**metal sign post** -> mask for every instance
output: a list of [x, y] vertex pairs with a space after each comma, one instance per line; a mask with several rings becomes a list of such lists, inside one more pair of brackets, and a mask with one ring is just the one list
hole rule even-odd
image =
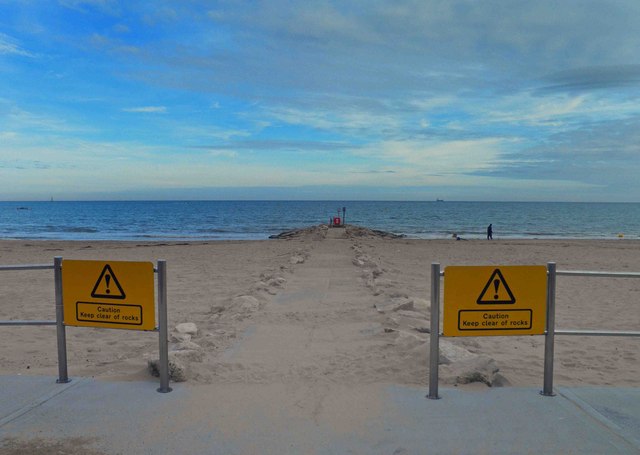
[[159, 365], [160, 387], [156, 390], [161, 393], [167, 393], [172, 390], [169, 386], [169, 373], [168, 350], [168, 331], [167, 302], [166, 260], [158, 260], [157, 264], [158, 282], [158, 311], [159, 333]]
[[438, 388], [439, 374], [438, 370], [439, 366], [439, 311], [440, 303], [439, 299], [440, 293], [440, 263], [432, 263], [431, 268], [431, 308], [430, 331], [430, 343], [429, 392], [426, 398], [433, 399], [439, 399], [438, 392]]
[[58, 358], [58, 364], [59, 376], [56, 382], [59, 383], [67, 383], [71, 381], [68, 377], [67, 366], [66, 337], [66, 331], [64, 323], [63, 293], [62, 290], [62, 257], [54, 257], [54, 277], [55, 295], [56, 317], [57, 344]]
[[555, 328], [555, 302], [556, 280], [556, 264], [550, 261], [547, 265], [548, 274], [547, 281], [547, 319], [545, 336], [544, 367], [544, 374], [542, 395], [547, 396], [554, 396], [553, 389], [554, 344]]

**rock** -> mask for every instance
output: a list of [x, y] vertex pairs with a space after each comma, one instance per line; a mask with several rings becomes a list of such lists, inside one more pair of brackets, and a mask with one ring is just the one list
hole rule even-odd
[[193, 342], [189, 341], [178, 342], [171, 350], [173, 351], [188, 350], [202, 350], [201, 346]]
[[[187, 380], [187, 374], [185, 365], [179, 360], [169, 355], [168, 370], [169, 368], [169, 379], [174, 382], [183, 382]], [[159, 367], [159, 359], [148, 360], [148, 368], [152, 376], [158, 377], [160, 376]]]
[[192, 336], [190, 334], [186, 333], [172, 333], [171, 336], [170, 341], [177, 343], [190, 341]]
[[494, 387], [501, 387], [510, 386], [511, 384], [509, 380], [501, 374], [500, 373], [496, 373], [492, 382], [491, 386]]
[[270, 286], [275, 287], [281, 287], [285, 284], [286, 280], [286, 279], [282, 277], [277, 276], [268, 280], [267, 284]]
[[422, 337], [417, 334], [412, 333], [400, 330], [398, 333], [395, 344], [400, 350], [404, 352], [409, 351], [417, 347], [426, 343], [426, 338]]
[[184, 334], [188, 334], [194, 336], [197, 334], [197, 327], [195, 323], [186, 322], [188, 323], [184, 323], [178, 324], [175, 328], [175, 330], [179, 333]]
[[[314, 240], [321, 240], [326, 238], [328, 229], [329, 229], [327, 225], [318, 225], [305, 228], [290, 230], [274, 235], [269, 236], [270, 239], [283, 239], [306, 238]], [[362, 237], [369, 238], [386, 238], [391, 239], [404, 238], [404, 234], [398, 234], [351, 225], [343, 225], [345, 238], [358, 238]]]
[[406, 237], [402, 234], [396, 234], [379, 230], [375, 230], [352, 225], [345, 225], [347, 237], [352, 238], [364, 237], [371, 238], [388, 238], [393, 239], [402, 238]]
[[313, 240], [321, 240], [325, 238], [327, 234], [328, 228], [326, 225], [318, 225], [310, 227], [286, 231], [281, 233], [269, 236], [269, 239], [284, 239], [305, 238], [309, 238]]
[[295, 255], [291, 257], [289, 261], [292, 264], [300, 264], [305, 262], [305, 258], [303, 256], [297, 255]]
[[232, 304], [240, 310], [244, 312], [249, 312], [258, 310], [260, 306], [260, 302], [256, 297], [248, 295], [243, 295], [233, 298]]
[[369, 288], [374, 290], [374, 294], [376, 291], [376, 282], [374, 278], [371, 274], [365, 273], [364, 275], [363, 273], [363, 278], [365, 281], [365, 285]]
[[422, 314], [414, 311], [399, 310], [388, 317], [398, 326], [415, 330], [421, 333], [429, 333], [429, 322]]
[[430, 311], [431, 307], [430, 300], [416, 297], [411, 297], [414, 303], [414, 307], [418, 310], [426, 311]]
[[456, 362], [441, 367], [441, 376], [445, 382], [456, 384], [466, 384], [474, 382], [478, 382], [483, 383], [491, 387], [494, 383], [503, 384], [504, 378], [497, 374], [499, 370], [494, 359], [484, 356], [476, 356], [473, 358]]
[[477, 358], [479, 356], [471, 352], [464, 348], [452, 343], [452, 342], [442, 338], [440, 338], [439, 345], [440, 350], [439, 359], [439, 363], [445, 365]]
[[[398, 310], [396, 315], [408, 318], [421, 320], [426, 321], [426, 317], [424, 314], [417, 311], [409, 310]], [[415, 306], [415, 301], [414, 304]]]
[[413, 310], [414, 308], [413, 300], [406, 297], [395, 297], [381, 303], [376, 303], [375, 306], [378, 312], [383, 313], [396, 312], [402, 310]]
[[210, 308], [210, 313], [213, 314], [217, 314], [222, 313], [226, 309], [223, 305], [219, 304], [212, 304]]
[[178, 361], [180, 363], [184, 364], [184, 362], [202, 362], [204, 357], [204, 353], [199, 345], [197, 349], [185, 349], [177, 350], [169, 352], [169, 357], [170, 361], [173, 359]]
[[267, 283], [263, 281], [257, 281], [252, 287], [252, 291], [255, 293], [265, 293], [273, 295], [277, 294], [276, 293], [273, 289], [269, 287]]

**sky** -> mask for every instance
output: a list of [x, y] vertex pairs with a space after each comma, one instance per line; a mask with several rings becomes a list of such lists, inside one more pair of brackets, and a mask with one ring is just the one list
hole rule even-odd
[[528, 1], [460, 0], [273, 0], [257, 1], [140, 0], [0, 0], [0, 200], [219, 199], [589, 201], [640, 202], [640, 1], [544, 0]]

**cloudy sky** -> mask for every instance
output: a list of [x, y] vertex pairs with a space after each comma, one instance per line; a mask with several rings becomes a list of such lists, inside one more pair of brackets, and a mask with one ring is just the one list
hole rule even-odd
[[640, 1], [540, 0], [533, 1], [377, 0], [154, 1], [80, 0], [0, 0], [0, 200], [76, 199], [295, 199], [628, 201], [640, 201]]

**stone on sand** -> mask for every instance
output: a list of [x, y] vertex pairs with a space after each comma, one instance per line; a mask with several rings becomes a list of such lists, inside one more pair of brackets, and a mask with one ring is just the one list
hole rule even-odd
[[182, 323], [177, 325], [175, 328], [176, 332], [183, 334], [188, 334], [193, 336], [197, 335], [197, 331], [198, 331], [196, 324], [191, 322], [185, 322], [187, 323]]
[[[169, 379], [174, 382], [183, 382], [187, 380], [187, 374], [185, 365], [178, 359], [170, 353], [169, 356]], [[151, 374], [156, 377], [160, 377], [159, 366], [159, 359], [148, 360], [148, 368]]]
[[242, 295], [234, 298], [232, 302], [234, 307], [237, 307], [240, 311], [247, 312], [258, 310], [260, 306], [260, 302], [256, 297], [249, 295]]
[[504, 378], [499, 374], [499, 370], [494, 359], [482, 355], [478, 355], [468, 359], [453, 362], [440, 368], [440, 375], [444, 382], [456, 385], [459, 384], [467, 384], [475, 382], [485, 383], [488, 386], [502, 386]]
[[402, 310], [407, 310], [411, 311], [414, 310], [414, 305], [413, 300], [407, 297], [393, 297], [383, 302], [374, 304], [376, 308], [379, 313], [385, 313], [396, 312]]

